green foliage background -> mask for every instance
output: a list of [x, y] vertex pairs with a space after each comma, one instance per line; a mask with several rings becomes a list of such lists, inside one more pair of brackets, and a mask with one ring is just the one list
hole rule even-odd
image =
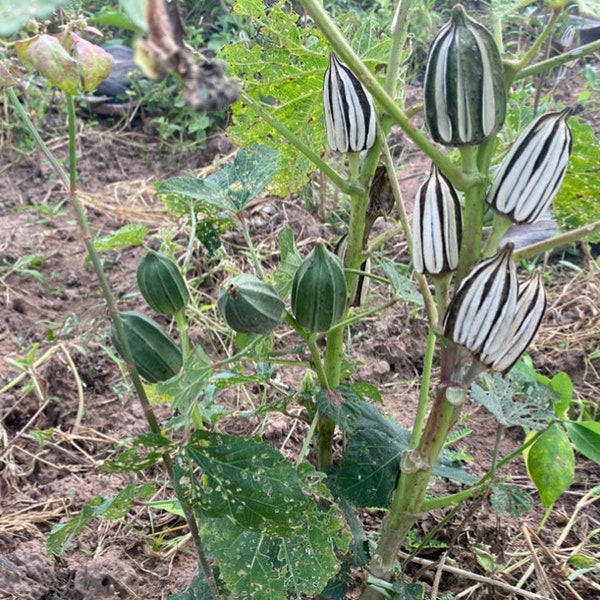
[[[255, 30], [253, 40], [239, 40], [224, 48], [222, 56], [228, 63], [229, 72], [243, 80], [244, 92], [263, 105], [266, 110], [310, 148], [321, 154], [326, 150], [326, 138], [322, 102], [323, 77], [327, 67], [330, 48], [320, 32], [312, 27], [309, 20], [293, 12], [281, 1], [267, 9], [261, 0], [238, 0], [233, 7], [234, 14], [249, 21]], [[316, 167], [262, 119], [243, 98], [233, 106], [233, 125], [228, 128], [228, 134], [234, 142], [243, 147], [256, 143], [273, 145], [281, 154], [281, 168], [272, 185], [272, 192], [282, 196], [290, 194], [308, 183], [307, 177]], [[383, 34], [374, 20], [349, 13], [341, 18], [340, 25], [353, 47], [373, 71], [385, 62], [391, 43], [390, 38]]]

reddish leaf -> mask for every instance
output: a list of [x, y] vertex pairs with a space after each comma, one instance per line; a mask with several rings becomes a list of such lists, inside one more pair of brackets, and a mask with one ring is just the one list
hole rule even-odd
[[104, 80], [110, 75], [114, 65], [114, 59], [110, 54], [100, 47], [83, 39], [78, 36], [74, 36], [74, 54], [79, 61], [81, 77], [83, 81], [84, 90], [87, 94], [92, 91]]
[[0, 90], [4, 89], [5, 87], [9, 87], [15, 85], [15, 79], [11, 74], [7, 67], [4, 63], [0, 62]]
[[51, 83], [59, 89], [70, 94], [74, 94], [78, 91], [80, 84], [79, 66], [77, 61], [72, 58], [57, 38], [44, 34], [28, 46], [27, 50], [27, 54], [33, 66]]

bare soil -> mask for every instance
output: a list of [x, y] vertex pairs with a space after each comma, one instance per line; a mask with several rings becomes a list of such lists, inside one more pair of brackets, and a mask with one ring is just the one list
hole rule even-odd
[[[109, 474], [99, 469], [119, 444], [147, 430], [141, 409], [122, 381], [121, 372], [109, 354], [107, 311], [89, 264], [74, 214], [49, 166], [37, 151], [19, 155], [16, 149], [24, 142], [15, 130], [2, 149], [0, 181], [0, 387], [20, 378], [0, 399], [0, 598], [25, 600], [134, 598], [161, 600], [184, 590], [196, 573], [196, 561], [183, 521], [171, 514], [138, 506], [122, 522], [93, 521], [59, 559], [49, 556], [44, 543], [52, 527], [78, 514], [83, 504], [96, 496], [111, 497], [133, 480], [152, 480], [166, 486], [161, 468], [139, 474]], [[486, 500], [464, 506], [436, 535], [436, 540], [453, 543], [446, 562], [464, 571], [493, 577], [483, 566], [483, 550], [507, 568], [497, 578], [515, 586], [523, 576], [523, 587], [542, 598], [600, 598], [600, 587], [593, 576], [567, 584], [567, 559], [577, 551], [599, 561], [600, 506], [597, 493], [571, 523], [577, 502], [599, 481], [600, 467], [579, 456], [575, 484], [560, 499], [537, 537], [535, 532], [544, 513], [538, 507], [521, 517], [496, 517]], [[82, 129], [80, 140], [80, 184], [94, 234], [103, 235], [126, 223], [146, 223], [153, 233], [177, 227], [153, 195], [153, 183], [176, 174], [201, 170], [234, 149], [221, 134], [214, 135], [205, 153], [172, 152], [138, 124], [122, 130], [107, 121]], [[596, 404], [600, 401], [600, 361], [589, 357], [598, 346], [600, 327], [600, 281], [583, 252], [577, 255], [580, 273], [559, 264], [560, 254], [550, 258], [551, 287], [548, 315], [531, 353], [535, 365], [548, 375], [563, 369], [572, 377], [578, 395]], [[426, 333], [424, 321], [410, 306], [400, 306], [366, 324], [353, 341], [352, 354], [358, 362], [356, 377], [379, 384], [384, 397], [383, 411], [408, 426], [414, 415]], [[247, 210], [249, 223], [267, 259], [285, 222], [292, 223], [302, 246], [317, 238], [335, 240], [333, 228], [306, 210], [300, 198], [282, 200], [264, 197]], [[476, 404], [468, 404], [462, 424], [473, 431], [454, 446], [465, 455], [465, 469], [477, 476], [489, 467], [497, 425], [492, 416]], [[117, 296], [130, 306], [141, 249], [128, 248], [105, 255], [105, 264]], [[442, 576], [439, 591], [467, 592], [462, 598], [510, 598], [508, 591], [477, 582], [455, 570]], [[300, 446], [303, 432], [287, 417], [269, 417], [263, 435], [290, 457]], [[398, 176], [407, 198], [411, 198], [427, 163], [407, 146]], [[537, 497], [520, 459], [504, 472]], [[502, 456], [522, 443], [523, 431], [508, 429], [500, 442]], [[406, 245], [396, 238], [386, 246], [386, 255], [407, 262]], [[421, 570], [417, 562], [409, 573], [433, 585], [436, 567]], [[418, 524], [422, 536], [445, 516], [440, 510]], [[66, 159], [65, 132], [52, 134], [52, 148]], [[230, 233], [225, 244], [236, 255], [244, 240]], [[375, 530], [382, 515], [364, 512], [364, 523]], [[456, 484], [439, 480], [435, 492], [457, 491]], [[169, 406], [158, 406], [158, 417], [164, 421], [172, 414]], [[348, 597], [355, 597], [365, 573], [355, 572], [356, 587]], [[431, 550], [420, 559], [438, 560], [441, 551]], [[216, 293], [208, 282], [206, 296]], [[378, 232], [392, 224], [379, 222]], [[247, 434], [257, 425], [245, 424]]]

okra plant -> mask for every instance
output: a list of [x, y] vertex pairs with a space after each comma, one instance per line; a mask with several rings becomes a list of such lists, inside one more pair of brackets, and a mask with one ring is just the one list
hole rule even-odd
[[[573, 445], [596, 461], [600, 433], [593, 423], [568, 420], [568, 402], [539, 402], [535, 418], [513, 411], [513, 421], [502, 421], [501, 395], [509, 403], [523, 381], [510, 373], [536, 335], [547, 305], [542, 272], [526, 278], [518, 273], [518, 260], [598, 231], [598, 221], [531, 248], [515, 248], [501, 239], [512, 224], [536, 222], [552, 203], [565, 176], [573, 144], [569, 108], [537, 115], [502, 156], [496, 154], [513, 82], [599, 50], [599, 42], [536, 64], [538, 49], [552, 33], [563, 7], [554, 1], [550, 19], [524, 56], [504, 57], [500, 14], [491, 14], [493, 34], [457, 4], [448, 23], [432, 39], [424, 80], [422, 111], [405, 109], [404, 96], [411, 1], [399, 3], [391, 35], [374, 35], [371, 23], [334, 22], [318, 0], [299, 0], [307, 14], [299, 17], [281, 1], [267, 8], [261, 0], [238, 0], [233, 9], [253, 24], [257, 40], [234, 42], [223, 51], [231, 75], [238, 78], [241, 91], [229, 133], [242, 147], [234, 160], [204, 179], [178, 177], [159, 183], [158, 194], [169, 207], [182, 206], [192, 214], [190, 240], [194, 244], [198, 214], [214, 208], [239, 218], [253, 268], [224, 280], [214, 298], [214, 307], [232, 333], [234, 352], [212, 357], [190, 338], [189, 331], [199, 325], [195, 292], [172, 256], [149, 250], [136, 272], [139, 289], [152, 312], [174, 317], [177, 341], [144, 313], [119, 310], [104, 278], [93, 242], [87, 247], [100, 277], [113, 321], [111, 339], [129, 369], [151, 430], [108, 467], [115, 470], [164, 461], [199, 554], [199, 575], [182, 598], [284, 598], [303, 595], [342, 599], [348, 593], [350, 566], [364, 567], [362, 598], [406, 597], [399, 552], [414, 524], [431, 509], [449, 507], [494, 491], [497, 468], [528, 449], [528, 469], [548, 509], [573, 480]], [[407, 299], [416, 285], [429, 330], [413, 428], [408, 432], [381, 415], [375, 406], [381, 395], [374, 383], [357, 381], [343, 368], [352, 362], [346, 344], [349, 328]], [[350, 215], [343, 241], [318, 242], [302, 259], [289, 227], [279, 238], [280, 262], [273, 273], [266, 272], [244, 219], [244, 209], [267, 185], [279, 192], [298, 189], [316, 169], [350, 200]], [[469, 395], [486, 405], [505, 425], [521, 425], [531, 433], [517, 452], [493, 462], [487, 475], [475, 481], [444, 454], [444, 445]], [[221, 420], [230, 414], [217, 400], [224, 389], [259, 384], [264, 393], [248, 417], [300, 406], [307, 434], [294, 464], [260, 438], [229, 435]], [[389, 232], [371, 239], [372, 222], [389, 213], [393, 200], [401, 221], [391, 232], [405, 237], [412, 252], [412, 279], [389, 261], [382, 266], [394, 298], [379, 304], [365, 303], [360, 290], [367, 262], [390, 237]], [[411, 225], [398, 185], [397, 172], [386, 138], [394, 124], [433, 161], [418, 191]], [[177, 416], [160, 426], [148, 400], [148, 388], [171, 401]], [[88, 521], [77, 519], [54, 529], [49, 547], [57, 553]], [[446, 497], [427, 496], [433, 475], [456, 478], [466, 487]], [[368, 540], [357, 514], [360, 507], [385, 510], [380, 530]], [[110, 506], [124, 507], [151, 494], [144, 486], [128, 486]], [[306, 372], [300, 389], [284, 388], [276, 383], [290, 365]], [[72, 147], [75, 143], [72, 90], [67, 88]], [[340, 455], [333, 451], [336, 428], [347, 438]], [[76, 205], [75, 156], [73, 152], [69, 188]], [[286, 328], [296, 333], [275, 345], [276, 334]], [[494, 217], [484, 239], [484, 216], [489, 207]], [[440, 366], [438, 380], [431, 382], [435, 354]], [[412, 120], [421, 111], [426, 132]], [[78, 204], [82, 230], [88, 235], [85, 217]]]

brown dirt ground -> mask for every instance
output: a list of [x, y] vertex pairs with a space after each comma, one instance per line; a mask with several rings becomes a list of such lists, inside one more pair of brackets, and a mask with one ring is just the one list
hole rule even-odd
[[[19, 156], [12, 148], [19, 146], [18, 132], [12, 138], [4, 138], [3, 166], [0, 172], [0, 385], [5, 386], [19, 376], [23, 379], [0, 396], [0, 598], [26, 600], [136, 598], [158, 600], [185, 589], [195, 573], [196, 563], [183, 523], [172, 515], [138, 506], [121, 523], [94, 521], [58, 561], [46, 555], [45, 539], [52, 526], [76, 515], [84, 503], [97, 495], [111, 496], [134, 479], [164, 481], [162, 469], [139, 475], [108, 475], [99, 469], [117, 444], [146, 430], [139, 404], [127, 392], [118, 369], [107, 353], [107, 313], [94, 276], [89, 267], [72, 209], [65, 204], [51, 216], [39, 205], [58, 206], [63, 198], [59, 184], [37, 152]], [[486, 502], [466, 505], [435, 537], [441, 541], [456, 538], [448, 562], [468, 572], [486, 574], [477, 559], [477, 550], [485, 549], [507, 566], [501, 578], [514, 586], [522, 576], [525, 588], [560, 598], [599, 598], [600, 586], [592, 577], [566, 585], [565, 560], [578, 549], [599, 560], [600, 507], [596, 493], [570, 523], [576, 505], [599, 480], [600, 467], [580, 458], [574, 485], [559, 501], [538, 537], [532, 533], [529, 547], [522, 532], [536, 530], [544, 513], [538, 508], [518, 519], [505, 516], [498, 520]], [[214, 157], [228, 154], [233, 149], [222, 136], [215, 136], [204, 153], [172, 152], [138, 129], [118, 129], [106, 122], [81, 131], [81, 186], [94, 232], [106, 233], [125, 223], [146, 222], [154, 233], [176, 226], [162, 210], [151, 192], [154, 181], [210, 165]], [[565, 369], [573, 379], [578, 394], [596, 404], [600, 399], [600, 361], [588, 358], [598, 341], [600, 329], [600, 283], [598, 274], [561, 267], [554, 256], [548, 265], [553, 271], [548, 315], [531, 353], [535, 364], [546, 374]], [[368, 322], [352, 344], [358, 375], [380, 385], [384, 396], [384, 411], [406, 426], [412, 421], [426, 331], [422, 319], [407, 307], [397, 307], [382, 318]], [[285, 222], [292, 222], [302, 246], [317, 238], [334, 239], [333, 229], [305, 210], [298, 197], [282, 201], [267, 197], [255, 202], [246, 215], [268, 261], [275, 252], [275, 239]], [[477, 476], [490, 464], [491, 445], [497, 429], [494, 419], [482, 408], [469, 403], [463, 421], [473, 432], [456, 446], [472, 457], [464, 467]], [[135, 292], [135, 271], [141, 250], [125, 249], [106, 258], [107, 271], [119, 298]], [[269, 417], [263, 435], [291, 457], [302, 442], [302, 430], [287, 417]], [[508, 598], [507, 593], [453, 572], [445, 572], [439, 589], [462, 593], [461, 598]], [[407, 147], [398, 177], [408, 199], [413, 195], [426, 162]], [[522, 441], [522, 431], [509, 429], [500, 443], [501, 454], [507, 454]], [[510, 470], [513, 479], [536, 496], [520, 460]], [[406, 262], [406, 245], [400, 240], [389, 243], [386, 255]], [[420, 570], [417, 562], [410, 572], [422, 581], [433, 583], [436, 567]], [[435, 512], [418, 525], [422, 534], [430, 530], [444, 515]], [[51, 145], [60, 157], [66, 155], [66, 141], [56, 134]], [[364, 512], [364, 522], [375, 529], [382, 515]], [[42, 429], [52, 433], [41, 448], [33, 434]], [[227, 238], [228, 251], [236, 252], [241, 243], [234, 233]], [[456, 491], [452, 483], [438, 481], [436, 491]], [[170, 408], [164, 405], [157, 408], [159, 419], [169, 418]], [[32, 258], [26, 269], [10, 271], [25, 257]], [[24, 360], [35, 347], [33, 362]], [[438, 552], [420, 558], [439, 559]], [[245, 433], [259, 423], [246, 423]], [[214, 286], [205, 292], [214, 299]], [[75, 417], [83, 407], [81, 424]], [[378, 223], [378, 232], [390, 225]], [[585, 268], [586, 255], [578, 259]]]

